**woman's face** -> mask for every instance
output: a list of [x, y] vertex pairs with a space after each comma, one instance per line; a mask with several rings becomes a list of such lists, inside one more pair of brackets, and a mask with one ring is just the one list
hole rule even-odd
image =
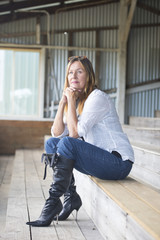
[[79, 61], [76, 61], [72, 63], [69, 69], [68, 76], [68, 78], [69, 86], [74, 88], [75, 89], [83, 91], [85, 87], [87, 80], [87, 74], [83, 66]]

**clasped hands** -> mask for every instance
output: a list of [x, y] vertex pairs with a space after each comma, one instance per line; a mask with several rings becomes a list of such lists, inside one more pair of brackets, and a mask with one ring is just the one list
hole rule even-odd
[[75, 101], [76, 103], [76, 101], [80, 95], [82, 91], [78, 89], [76, 89], [72, 87], [68, 87], [64, 90], [61, 101], [64, 101], [62, 102], [66, 103], [70, 101]]

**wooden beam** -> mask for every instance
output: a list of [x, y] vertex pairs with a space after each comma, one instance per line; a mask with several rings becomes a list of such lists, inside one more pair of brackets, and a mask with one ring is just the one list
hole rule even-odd
[[[99, 62], [100, 64], [100, 51], [96, 51], [96, 55], [95, 68], [95, 73], [96, 85], [99, 86], [99, 78], [100, 66]], [[98, 29], [96, 32], [96, 47], [97, 49], [100, 45], [100, 41], [99, 36], [100, 36], [100, 32]]]
[[[118, 26], [109, 26], [111, 27], [105, 26], [107, 27], [98, 27], [84, 28], [70, 29], [56, 30], [53, 32], [53, 30], [50, 31], [50, 34], [53, 35], [53, 33], [58, 34], [59, 33], [63, 33], [65, 32], [69, 34], [71, 33], [80, 32], [98, 31], [109, 30], [114, 30], [118, 29]], [[13, 38], [28, 36], [35, 36], [36, 33], [34, 32], [25, 32], [5, 33], [1, 32], [0, 34], [0, 38]], [[160, 25], [160, 23], [153, 23], [149, 24], [132, 24], [131, 28], [136, 28], [153, 27], [159, 27]], [[45, 31], [41, 31], [41, 36], [47, 35], [47, 32]], [[41, 17], [38, 14], [37, 18]]]
[[60, 3], [62, 1], [58, 0], [60, 1], [54, 1], [53, 3], [53, 0], [40, 0], [32, 1], [34, 0], [30, 0], [26, 1], [12, 2], [11, 2], [7, 4], [2, 4], [0, 8], [0, 12], [10, 11], [13, 10], [13, 11], [25, 8], [28, 8], [38, 6], [50, 4], [56, 3]]
[[125, 0], [120, 0], [119, 19], [119, 25], [118, 40], [118, 44], [119, 50], [118, 54], [117, 73], [117, 100], [116, 105], [120, 121], [123, 125], [125, 117], [125, 103], [126, 85], [126, 56], [127, 42], [131, 25], [132, 20], [136, 5], [137, 0], [131, 0], [131, 4], [130, 9], [128, 14], [128, 5], [127, 5]]
[[40, 40], [41, 36], [40, 23], [40, 17], [37, 17], [36, 22], [36, 44], [40, 44], [41, 42], [41, 38]]
[[148, 11], [153, 13], [157, 15], [160, 15], [160, 10], [152, 7], [143, 3], [139, 2], [137, 3], [137, 7], [141, 8]]
[[126, 75], [126, 42], [123, 41], [124, 29], [125, 29], [127, 17], [128, 7], [125, 2], [125, 0], [120, 0], [119, 17], [119, 22], [118, 41], [118, 45], [120, 52], [118, 53], [117, 64], [117, 95], [116, 104], [117, 110], [119, 117], [119, 119], [122, 124], [124, 123], [125, 105], [125, 93]]
[[[24, 12], [22, 13], [17, 11], [20, 10], [24, 8], [37, 7], [36, 10], [42, 10], [46, 11], [50, 14], [55, 14], [53, 13], [60, 12], [69, 11], [77, 9], [91, 7], [104, 4], [115, 3], [120, 1], [118, 0], [102, 0], [98, 2], [96, 1], [98, 0], [89, 0], [83, 3], [82, 2], [70, 3], [62, 5], [61, 4], [56, 6], [45, 6], [48, 3], [53, 3], [53, 1], [49, 0], [47, 1], [43, 0], [37, 0], [33, 2], [32, 0], [28, 0], [30, 1], [25, 1], [25, 4], [21, 2], [17, 2], [12, 6], [8, 4], [2, 5], [1, 4], [1, 8], [0, 8], [2, 12], [12, 11], [12, 14], [7, 14], [0, 16], [0, 23], [13, 21], [22, 19], [27, 18], [34, 17], [32, 16], [37, 16], [38, 13], [29, 13]], [[62, 0], [58, 1], [55, 2], [62, 2]], [[41, 7], [43, 4], [44, 6], [43, 8]], [[68, 1], [70, 0], [66, 0]], [[16, 9], [16, 13], [15, 11]]]
[[53, 49], [64, 50], [64, 49], [69, 51], [74, 50], [79, 50], [90, 51], [94, 51], [111, 52], [117, 52], [120, 50], [117, 48], [90, 48], [84, 47], [68, 46], [63, 46], [47, 45], [40, 45], [32, 44], [34, 45], [30, 44], [28, 45], [24, 44], [20, 44], [4, 43], [0, 43], [0, 48], [15, 48], [32, 49]]
[[[69, 46], [73, 46], [73, 32], [69, 32], [68, 35], [68, 44]], [[69, 50], [68, 53], [68, 57], [74, 56], [73, 55], [73, 50]]]
[[131, 3], [131, 4], [127, 18], [126, 22], [123, 36], [123, 40], [121, 41], [127, 42], [129, 34], [129, 33], [131, 26], [132, 21], [136, 6], [137, 2], [137, 0], [132, 0]]

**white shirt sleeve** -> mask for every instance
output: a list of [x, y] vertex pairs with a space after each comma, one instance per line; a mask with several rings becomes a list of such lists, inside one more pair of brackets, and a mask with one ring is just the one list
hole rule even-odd
[[110, 105], [107, 96], [106, 98], [106, 94], [101, 91], [97, 90], [94, 90], [89, 96], [84, 105], [83, 111], [77, 126], [78, 130], [78, 133], [80, 137], [83, 136], [85, 136], [90, 129], [97, 123], [104, 118], [104, 117], [110, 109]]

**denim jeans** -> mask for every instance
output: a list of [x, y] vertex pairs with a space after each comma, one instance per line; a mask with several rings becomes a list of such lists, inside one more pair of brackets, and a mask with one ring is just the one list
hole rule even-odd
[[69, 137], [65, 137], [61, 139], [51, 137], [51, 138], [46, 141], [45, 146], [46, 153], [58, 153], [63, 156], [67, 158], [72, 159], [75, 161], [74, 166], [75, 169], [85, 174], [97, 177], [98, 178], [106, 180], [118, 180], [123, 179], [128, 175], [131, 170], [132, 166], [132, 164], [129, 160], [124, 161], [119, 157], [118, 157], [107, 151], [88, 143], [81, 140]]

